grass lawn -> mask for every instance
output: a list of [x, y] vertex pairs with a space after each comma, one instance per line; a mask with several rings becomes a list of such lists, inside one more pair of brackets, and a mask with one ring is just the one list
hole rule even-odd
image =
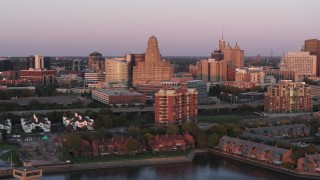
[[237, 123], [241, 120], [245, 119], [246, 118], [245, 116], [233, 115], [214, 116], [200, 116], [202, 115], [198, 116], [198, 122], [211, 123], [216, 123], [220, 124], [227, 123]]
[[1, 155], [0, 154], [0, 159], [4, 160], [5, 161], [10, 161], [12, 155], [12, 162], [14, 163], [15, 167], [21, 167], [22, 165], [21, 161], [19, 159], [17, 152], [17, 150], [12, 150], [10, 151], [5, 153]]
[[140, 154], [132, 156], [109, 156], [90, 158], [92, 157], [73, 157], [74, 163], [85, 163], [104, 162], [114, 161], [131, 160], [147, 159], [154, 158], [161, 158], [179, 156], [185, 156], [190, 151], [179, 151], [175, 152], [167, 152], [152, 154], [153, 153], [148, 153]]

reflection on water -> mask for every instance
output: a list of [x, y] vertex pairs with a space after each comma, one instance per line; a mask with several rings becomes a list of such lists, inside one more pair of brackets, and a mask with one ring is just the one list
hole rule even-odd
[[170, 179], [179, 180], [188, 180], [201, 179], [199, 180], [212, 179], [216, 180], [223, 179], [241, 179], [245, 180], [252, 179], [294, 179], [293, 177], [277, 173], [253, 166], [220, 158], [220, 157], [209, 155], [196, 156], [193, 163], [174, 164], [139, 167], [121, 168], [97, 170], [90, 170], [67, 172], [46, 174], [41, 180], [101, 180], [109, 179], [116, 180], [124, 180], [128, 179], [133, 180], [172, 180]]

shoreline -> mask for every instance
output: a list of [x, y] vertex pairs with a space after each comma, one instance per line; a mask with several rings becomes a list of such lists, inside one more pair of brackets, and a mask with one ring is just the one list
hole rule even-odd
[[[179, 156], [155, 158], [151, 158], [135, 160], [129, 160], [131, 159], [118, 161], [102, 162], [89, 163], [71, 164], [64, 164], [50, 165], [46, 165], [34, 166], [43, 170], [43, 173], [56, 173], [60, 172], [77, 171], [86, 170], [107, 169], [117, 168], [134, 167], [151, 166], [156, 165], [171, 164], [188, 163], [192, 163], [193, 157], [194, 157], [194, 153], [192, 151], [190, 158], [189, 154], [186, 156]], [[10, 168], [3, 171], [0, 170], [0, 179], [2, 179], [8, 177], [12, 177], [12, 168], [11, 170]]]
[[280, 166], [276, 166], [266, 163], [259, 162], [254, 160], [247, 159], [242, 157], [236, 156], [213, 149], [210, 149], [209, 148], [208, 153], [232, 160], [233, 160], [244, 163], [249, 164], [254, 166], [259, 167], [273, 171], [291, 176], [297, 178], [316, 179], [320, 179], [320, 173], [318, 174], [314, 174], [301, 172], [293, 170], [283, 168]]
[[[42, 169], [44, 173], [55, 173], [73, 171], [89, 170], [118, 168], [133, 167], [151, 166], [156, 165], [171, 164], [188, 163], [192, 163], [195, 155], [203, 154], [207, 154], [214, 155], [231, 160], [236, 161], [243, 163], [248, 164], [266, 169], [291, 176], [297, 178], [318, 179], [320, 178], [320, 174], [313, 174], [301, 172], [296, 171], [283, 168], [280, 166], [276, 166], [266, 163], [260, 162], [242, 157], [236, 156], [213, 149], [194, 149], [184, 156], [177, 156], [156, 158], [152, 158], [133, 160], [127, 160], [103, 162], [72, 164], [43, 165], [35, 166]], [[0, 179], [8, 177], [12, 177], [12, 169], [8, 169], [5, 171], [0, 171]]]

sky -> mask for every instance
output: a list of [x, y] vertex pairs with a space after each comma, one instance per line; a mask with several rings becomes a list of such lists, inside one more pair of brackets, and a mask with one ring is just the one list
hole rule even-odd
[[165, 56], [209, 56], [212, 51], [218, 48], [218, 43], [223, 31], [224, 39], [233, 46], [237, 43], [244, 51], [246, 56], [254, 56], [259, 54], [263, 56], [270, 56], [272, 49], [274, 57], [290, 51], [298, 51], [305, 40], [312, 38], [320, 39], [320, 1], [314, 0], [176, 0], [27, 0], [0, 0], [0, 56], [27, 56], [35, 54], [40, 54], [46, 56], [86, 56], [95, 50], [106, 56], [122, 56], [127, 53], [145, 53], [148, 38], [153, 35], [157, 37], [161, 54]]

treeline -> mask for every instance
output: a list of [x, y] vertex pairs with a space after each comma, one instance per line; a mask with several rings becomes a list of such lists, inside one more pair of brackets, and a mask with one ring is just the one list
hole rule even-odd
[[25, 106], [20, 106], [19, 104], [15, 103], [0, 103], [0, 112], [11, 111], [16, 111], [35, 110], [42, 110], [61, 109], [75, 109], [82, 108], [83, 106], [83, 104], [79, 101], [73, 102], [73, 103], [66, 106], [60, 104], [54, 103], [40, 103], [39, 101], [35, 100], [31, 100], [29, 104]]
[[41, 97], [52, 96], [57, 96], [62, 94], [56, 90], [57, 86], [55, 85], [50, 85], [46, 86], [39, 85], [35, 86], [35, 90], [21, 89], [6, 89], [0, 90], [0, 100], [9, 100], [15, 97], [33, 97], [37, 96]]

